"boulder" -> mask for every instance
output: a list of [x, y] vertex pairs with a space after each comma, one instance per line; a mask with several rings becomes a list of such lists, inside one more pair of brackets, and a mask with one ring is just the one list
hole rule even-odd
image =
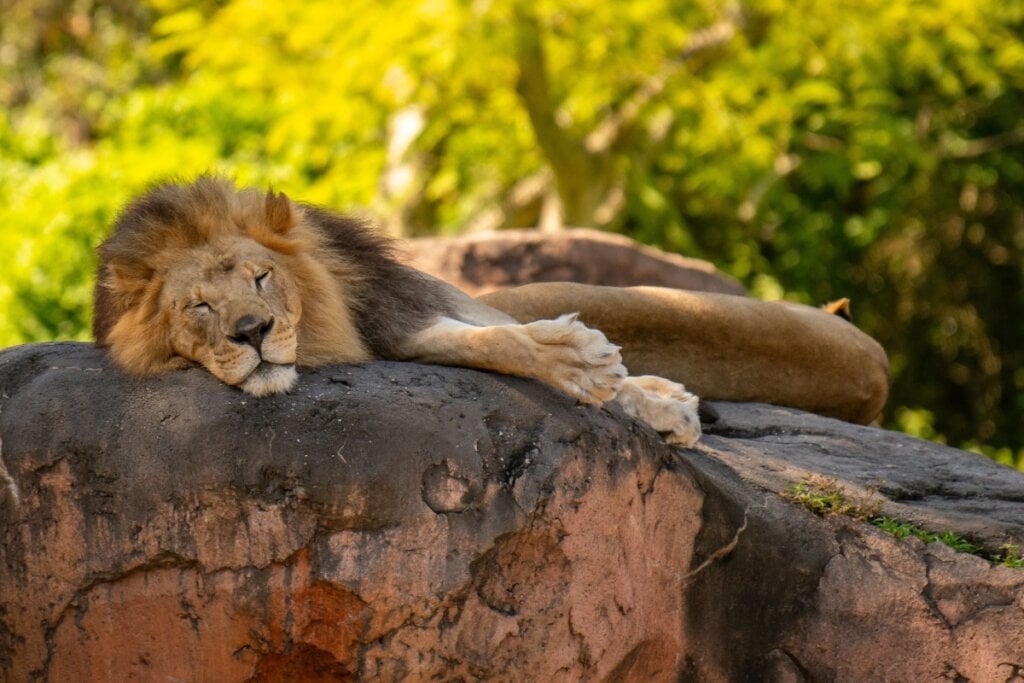
[[0, 680], [210, 680], [214, 681], [469, 680], [719, 681], [1012, 680], [1024, 670], [1024, 572], [914, 539], [901, 541], [864, 522], [842, 516], [821, 517], [778, 494], [813, 472], [850, 486], [875, 488], [883, 511], [937, 530], [953, 529], [989, 546], [1024, 541], [1024, 475], [971, 454], [887, 432], [766, 405], [718, 403], [721, 418], [692, 450], [672, 449], [615, 407], [587, 408], [537, 382], [463, 369], [396, 363], [331, 367], [304, 373], [294, 394], [254, 400], [197, 369], [138, 381], [121, 375], [91, 344], [57, 343], [15, 347], [0, 354]]
[[679, 256], [642, 245], [624, 236], [590, 229], [577, 228], [551, 233], [534, 230], [507, 230], [454, 237], [415, 238], [404, 243], [404, 259], [415, 267], [455, 285], [473, 297], [506, 287], [538, 282], [564, 281], [598, 285], [619, 286], [647, 285], [739, 295], [745, 294], [743, 286], [707, 261]]

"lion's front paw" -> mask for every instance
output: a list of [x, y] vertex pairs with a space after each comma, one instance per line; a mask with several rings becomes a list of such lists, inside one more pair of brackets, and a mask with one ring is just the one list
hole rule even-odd
[[662, 435], [667, 443], [687, 447], [693, 446], [702, 434], [698, 414], [699, 399], [682, 385], [660, 377], [647, 375], [626, 378], [622, 385], [617, 399], [625, 412], [647, 423]]
[[627, 373], [621, 361], [619, 347], [609, 342], [602, 332], [587, 327], [576, 319], [576, 314], [568, 314], [553, 320], [545, 320], [526, 324], [522, 328], [535, 345], [534, 352], [537, 363], [534, 376], [556, 387], [584, 403], [599, 405], [616, 397]]

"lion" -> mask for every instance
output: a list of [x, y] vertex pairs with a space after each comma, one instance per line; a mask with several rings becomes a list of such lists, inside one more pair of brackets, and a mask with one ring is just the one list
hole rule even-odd
[[363, 222], [289, 199], [285, 194], [237, 188], [226, 179], [206, 175], [191, 183], [163, 183], [126, 206], [116, 221], [112, 234], [99, 248], [93, 331], [98, 344], [107, 347], [116, 364], [133, 375], [150, 375], [199, 364], [224, 383], [257, 397], [289, 392], [298, 380], [297, 368], [385, 359], [466, 367], [537, 379], [586, 404], [597, 406], [615, 400], [629, 414], [649, 424], [671, 444], [692, 447], [700, 437], [699, 400], [680, 383], [655, 376], [628, 376], [619, 347], [566, 310], [550, 319], [523, 322], [397, 260], [393, 243]]

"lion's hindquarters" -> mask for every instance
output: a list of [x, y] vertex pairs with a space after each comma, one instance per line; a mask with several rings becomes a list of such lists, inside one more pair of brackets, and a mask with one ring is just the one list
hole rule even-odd
[[437, 322], [410, 337], [403, 347], [403, 358], [420, 362], [469, 367], [538, 379], [572, 396], [581, 402], [598, 405], [615, 397], [626, 374], [618, 348], [609, 342], [601, 332], [586, 327], [571, 314], [554, 319], [525, 324], [475, 326], [449, 318], [440, 318]]

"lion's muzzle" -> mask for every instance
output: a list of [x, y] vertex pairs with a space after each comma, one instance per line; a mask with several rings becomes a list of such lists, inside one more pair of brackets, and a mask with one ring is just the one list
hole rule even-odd
[[248, 393], [258, 396], [287, 392], [295, 383], [297, 375], [294, 365], [295, 358], [294, 335], [284, 334], [275, 324], [276, 318], [271, 314], [254, 312], [249, 311], [226, 325], [225, 336], [235, 350], [231, 355], [238, 370], [248, 364], [249, 369], [246, 375], [236, 382], [226, 381], [235, 384]]

